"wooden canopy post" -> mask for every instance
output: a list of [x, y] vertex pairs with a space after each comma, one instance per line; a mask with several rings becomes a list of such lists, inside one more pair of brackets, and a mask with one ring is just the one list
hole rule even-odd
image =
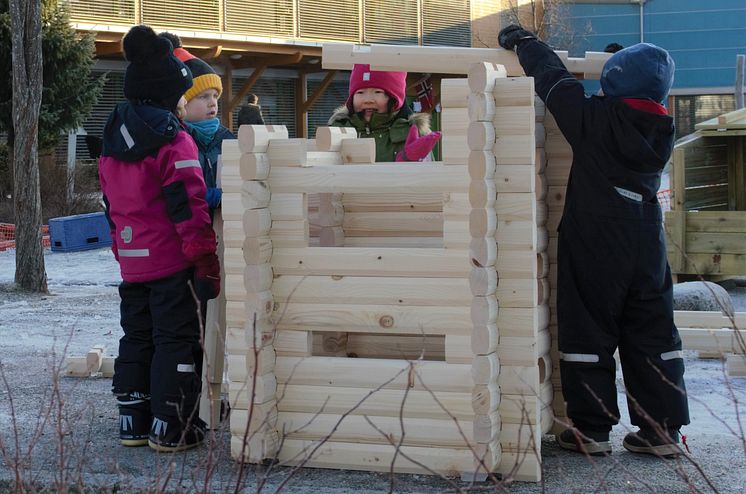
[[232, 99], [232, 78], [233, 68], [229, 59], [224, 59], [223, 62], [224, 71], [222, 77], [221, 76], [223, 89], [222, 97], [225, 102], [221, 116], [221, 124], [231, 130], [233, 126], [233, 108], [235, 107], [230, 105]]
[[307, 97], [307, 76], [305, 72], [299, 72], [298, 79], [296, 85], [296, 136], [299, 138], [308, 138], [307, 119], [307, 114], [310, 109], [324, 93], [337, 74], [337, 70], [330, 70], [313, 93]]

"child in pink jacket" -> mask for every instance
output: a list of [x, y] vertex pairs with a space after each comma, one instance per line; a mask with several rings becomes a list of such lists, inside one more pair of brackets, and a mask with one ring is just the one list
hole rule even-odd
[[187, 67], [173, 55], [170, 41], [158, 37], [148, 26], [134, 26], [125, 37], [123, 45], [128, 64], [123, 90], [127, 101], [118, 105], [110, 116], [105, 129], [102, 156], [99, 165], [100, 181], [113, 241], [113, 252], [119, 263], [123, 281], [120, 286], [122, 336], [116, 361], [112, 389], [119, 405], [121, 443], [128, 446], [148, 445], [158, 451], [178, 451], [199, 445], [204, 440], [204, 426], [197, 413], [201, 384], [202, 352], [197, 304], [191, 286], [202, 304], [218, 295], [219, 289], [219, 263], [216, 254], [216, 242], [205, 198], [206, 189], [195, 144], [174, 114], [181, 96], [192, 84], [192, 76]]

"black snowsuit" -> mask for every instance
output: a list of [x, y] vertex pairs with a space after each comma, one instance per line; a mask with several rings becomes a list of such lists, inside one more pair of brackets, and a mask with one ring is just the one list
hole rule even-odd
[[672, 151], [674, 136], [673, 118], [635, 109], [620, 99], [585, 95], [583, 86], [567, 70], [553, 51], [539, 40], [524, 40], [518, 47], [519, 60], [527, 75], [534, 77], [536, 91], [554, 117], [562, 133], [572, 147], [574, 157], [566, 194], [566, 201], [559, 231], [558, 254], [558, 311], [560, 363], [563, 391], [569, 416], [579, 430], [608, 432], [618, 421], [614, 352], [619, 349], [632, 424], [650, 428], [652, 421], [675, 429], [689, 423], [681, 341], [673, 320], [672, 279], [667, 260], [661, 210], [656, 196], [662, 171]]

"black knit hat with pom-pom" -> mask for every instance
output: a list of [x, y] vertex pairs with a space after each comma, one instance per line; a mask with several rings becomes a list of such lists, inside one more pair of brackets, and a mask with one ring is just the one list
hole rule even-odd
[[173, 48], [169, 40], [158, 36], [149, 26], [139, 25], [131, 28], [122, 41], [126, 59], [130, 62], [126, 70], [124, 85], [124, 95], [128, 100], [149, 101], [171, 110], [175, 109], [180, 98], [192, 85], [192, 74], [187, 66], [173, 55]]

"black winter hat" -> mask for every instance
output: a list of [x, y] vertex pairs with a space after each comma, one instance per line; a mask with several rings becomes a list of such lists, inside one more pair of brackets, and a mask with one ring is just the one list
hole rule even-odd
[[179, 99], [192, 85], [192, 75], [188, 67], [172, 53], [173, 49], [170, 41], [157, 35], [149, 26], [139, 25], [131, 28], [123, 40], [123, 47], [126, 59], [130, 62], [126, 70], [124, 85], [124, 94], [127, 99], [134, 100], [148, 100], [172, 110], [176, 108]]

